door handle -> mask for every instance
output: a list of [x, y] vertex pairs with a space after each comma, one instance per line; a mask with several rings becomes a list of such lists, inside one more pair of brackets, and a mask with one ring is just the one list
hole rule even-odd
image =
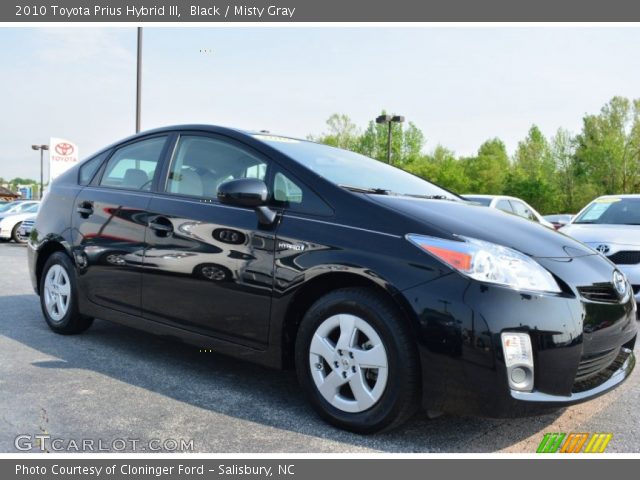
[[156, 232], [157, 236], [166, 236], [170, 235], [173, 231], [173, 226], [171, 222], [167, 217], [158, 216], [150, 219], [148, 223], [148, 227]]
[[77, 211], [83, 218], [87, 218], [94, 213], [93, 207], [93, 203], [89, 201], [84, 201], [79, 204], [77, 208]]

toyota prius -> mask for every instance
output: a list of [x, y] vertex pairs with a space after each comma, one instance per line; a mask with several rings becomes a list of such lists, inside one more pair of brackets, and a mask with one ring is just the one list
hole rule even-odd
[[389, 429], [408, 421], [420, 406], [432, 411], [500, 417], [539, 414], [591, 399], [619, 386], [631, 373], [635, 364], [636, 304], [627, 277], [612, 263], [584, 244], [527, 220], [471, 204], [451, 192], [401, 170], [359, 154], [291, 137], [191, 124], [148, 131], [110, 145], [54, 180], [43, 202], [29, 240], [28, 255], [32, 280], [48, 325], [56, 334], [80, 334], [98, 318], [138, 328], [241, 359], [277, 368], [295, 368], [302, 389], [317, 412], [331, 424], [364, 434]]

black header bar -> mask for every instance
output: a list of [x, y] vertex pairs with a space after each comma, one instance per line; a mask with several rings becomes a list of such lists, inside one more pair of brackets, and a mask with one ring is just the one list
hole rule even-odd
[[640, 3], [628, 0], [386, 0], [253, 0], [236, 2], [209, 0], [152, 0], [3, 0], [0, 4], [0, 22], [358, 22], [640, 22]]

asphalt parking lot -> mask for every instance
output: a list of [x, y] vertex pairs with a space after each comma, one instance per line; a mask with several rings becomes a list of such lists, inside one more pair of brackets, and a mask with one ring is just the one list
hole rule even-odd
[[[25, 246], [2, 242], [0, 246], [0, 452], [16, 452], [15, 439], [18, 435], [46, 434], [64, 440], [59, 446], [88, 439], [120, 450], [124, 443], [113, 444], [114, 439], [134, 439], [137, 446], [152, 444], [157, 448], [165, 440], [193, 440], [193, 451], [221, 453], [322, 452], [333, 453], [356, 452], [534, 452], [545, 432], [613, 432], [607, 452], [640, 452], [640, 373], [636, 372], [622, 387], [603, 397], [550, 415], [524, 419], [499, 420], [445, 416], [430, 420], [421, 413], [402, 429], [381, 435], [361, 436], [334, 429], [317, 418], [297, 386], [293, 372], [274, 371], [227, 358], [99, 320], [84, 335], [68, 337], [53, 334], [42, 319], [38, 299], [33, 293], [28, 277]], [[132, 451], [128, 440], [123, 451]]]

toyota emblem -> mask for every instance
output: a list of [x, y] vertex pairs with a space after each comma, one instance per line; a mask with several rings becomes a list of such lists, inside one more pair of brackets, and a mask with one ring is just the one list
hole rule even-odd
[[596, 249], [597, 251], [604, 255], [608, 254], [610, 250], [610, 248], [608, 245], [604, 244], [601, 244], [596, 247]]
[[626, 278], [621, 272], [616, 270], [613, 275], [613, 284], [616, 291], [621, 298], [625, 296], [627, 291], [627, 283]]
[[66, 156], [73, 154], [74, 150], [74, 146], [73, 145], [69, 143], [62, 142], [57, 144], [56, 143], [55, 150], [59, 155]]

